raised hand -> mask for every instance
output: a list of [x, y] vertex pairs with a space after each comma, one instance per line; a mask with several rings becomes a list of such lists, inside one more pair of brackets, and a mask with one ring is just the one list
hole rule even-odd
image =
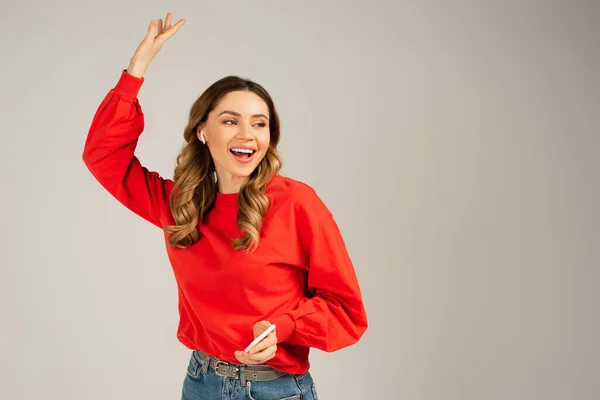
[[151, 62], [167, 40], [171, 38], [183, 25], [186, 20], [184, 19], [179, 20], [175, 25], [171, 26], [171, 18], [172, 14], [169, 12], [166, 17], [164, 27], [161, 18], [158, 21], [152, 20], [149, 25], [147, 35], [140, 43], [131, 59], [127, 72], [136, 77], [142, 77]]

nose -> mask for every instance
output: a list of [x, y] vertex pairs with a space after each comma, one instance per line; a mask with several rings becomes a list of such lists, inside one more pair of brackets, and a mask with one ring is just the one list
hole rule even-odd
[[248, 127], [242, 124], [240, 127], [236, 136], [241, 139], [249, 140], [252, 139], [251, 129]]

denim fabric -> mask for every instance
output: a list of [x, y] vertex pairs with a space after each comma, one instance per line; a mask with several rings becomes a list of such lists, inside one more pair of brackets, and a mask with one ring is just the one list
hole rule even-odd
[[202, 368], [205, 364], [195, 350], [191, 355], [182, 389], [182, 400], [292, 400], [318, 400], [314, 382], [309, 372], [300, 375], [286, 374], [274, 380], [261, 382], [248, 380], [244, 386], [240, 379], [227, 378], [220, 376], [211, 368]]

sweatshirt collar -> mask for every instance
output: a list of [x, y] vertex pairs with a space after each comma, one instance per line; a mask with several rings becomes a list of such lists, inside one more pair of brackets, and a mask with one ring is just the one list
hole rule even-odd
[[[225, 194], [218, 192], [217, 191], [215, 201], [215, 207], [230, 207], [237, 206], [238, 204], [239, 192], [235, 193], [231, 193]], [[270, 187], [278, 177], [277, 173], [267, 184], [265, 189], [266, 193]]]
[[220, 207], [226, 207], [237, 206], [238, 202], [239, 193], [222, 194], [222, 193], [217, 192], [215, 202], [215, 206]]

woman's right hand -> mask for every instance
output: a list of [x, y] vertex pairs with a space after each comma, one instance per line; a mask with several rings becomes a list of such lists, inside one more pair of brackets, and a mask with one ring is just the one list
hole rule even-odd
[[155, 56], [160, 50], [165, 42], [174, 35], [185, 22], [185, 19], [179, 20], [175, 25], [171, 26], [171, 13], [167, 13], [164, 28], [160, 18], [158, 21], [152, 20], [148, 28], [148, 32], [146, 36], [139, 45], [131, 59], [127, 72], [132, 75], [141, 78]]

